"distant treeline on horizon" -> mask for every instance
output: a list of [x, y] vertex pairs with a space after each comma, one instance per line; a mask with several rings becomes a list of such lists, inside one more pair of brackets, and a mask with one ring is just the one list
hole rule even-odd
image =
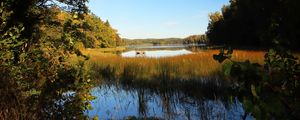
[[121, 40], [125, 41], [126, 45], [160, 45], [177, 44], [200, 44], [207, 43], [208, 41], [206, 35], [192, 35], [185, 38], [153, 38], [137, 39], [132, 39], [124, 38]]

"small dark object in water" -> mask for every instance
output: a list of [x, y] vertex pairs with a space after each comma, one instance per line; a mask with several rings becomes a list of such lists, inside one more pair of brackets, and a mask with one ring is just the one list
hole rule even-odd
[[136, 55], [145, 55], [145, 51], [136, 51]]

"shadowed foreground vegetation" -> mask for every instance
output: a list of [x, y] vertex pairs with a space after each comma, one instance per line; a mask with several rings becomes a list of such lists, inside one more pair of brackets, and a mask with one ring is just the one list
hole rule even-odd
[[300, 89], [299, 84], [300, 68], [299, 59], [292, 54], [292, 50], [299, 50], [299, 41], [300, 33], [299, 29], [300, 23], [300, 14], [298, 14], [300, 2], [299, 0], [230, 0], [228, 5], [224, 5], [221, 12], [216, 12], [209, 15], [210, 19], [206, 33], [211, 45], [226, 45], [235, 48], [242, 48], [240, 47], [252, 48], [269, 49], [269, 51], [264, 57], [264, 65], [259, 65], [254, 62], [245, 61], [243, 62], [231, 60], [232, 49], [225, 54], [223, 49], [219, 55], [213, 57], [220, 62], [228, 60], [226, 67], [227, 74], [232, 78], [236, 85], [235, 89], [239, 94], [237, 95], [245, 110], [245, 115], [251, 113], [255, 119], [300, 119], [300, 97], [299, 93]]

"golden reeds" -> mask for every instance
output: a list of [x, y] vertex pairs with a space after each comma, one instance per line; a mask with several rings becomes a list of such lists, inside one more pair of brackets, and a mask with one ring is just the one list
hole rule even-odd
[[[220, 75], [221, 71], [221, 64], [214, 60], [212, 56], [220, 52], [217, 50], [205, 50], [192, 54], [177, 56], [173, 57], [157, 58], [145, 58], [141, 57], [135, 58], [124, 58], [120, 56], [112, 54], [100, 52], [96, 50], [83, 50], [83, 53], [90, 56], [90, 59], [87, 63], [87, 68], [90, 72], [93, 79], [118, 79], [130, 81], [135, 80], [195, 80], [199, 79], [204, 78], [214, 77]], [[255, 62], [263, 64], [263, 57], [266, 52], [260, 51], [256, 51], [236, 50], [233, 55], [233, 59], [239, 61], [250, 60], [251, 62]]]

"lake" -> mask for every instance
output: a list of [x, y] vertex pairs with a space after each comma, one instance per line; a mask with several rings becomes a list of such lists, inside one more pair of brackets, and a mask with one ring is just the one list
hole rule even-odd
[[[212, 97], [198, 94], [188, 94], [187, 91], [170, 89], [166, 90], [160, 90], [152, 88], [131, 87], [114, 84], [104, 84], [94, 88], [92, 95], [97, 96], [96, 100], [92, 101], [92, 105], [94, 109], [88, 112], [88, 115], [92, 117], [97, 115], [99, 119], [124, 119], [132, 117], [139, 118], [151, 118], [173, 120], [217, 120], [225, 119], [232, 120], [238, 120], [242, 119], [244, 112], [240, 103], [236, 99], [232, 102], [227, 101], [222, 98], [223, 97], [217, 96]], [[252, 119], [249, 116], [248, 119]]]
[[[128, 51], [123, 52], [121, 55], [123, 57], [149, 57], [153, 58], [168, 57], [176, 56], [180, 55], [191, 54], [193, 53], [192, 49], [194, 48], [198, 48], [206, 46], [204, 45], [206, 44], [202, 44], [198, 45], [172, 45], [154, 46], [130, 46], [128, 47]], [[143, 52], [141, 55], [140, 52]]]
[[[97, 116], [100, 120], [105, 119], [142, 119], [183, 120], [216, 120], [214, 119], [223, 120], [238, 120], [242, 119], [244, 112], [243, 108], [240, 102], [227, 91], [229, 84], [219, 77], [216, 77], [211, 79], [203, 78], [199, 78], [196, 80], [185, 81], [177, 80], [167, 80], [163, 79], [154, 81], [136, 80], [132, 80], [126, 81], [122, 80], [110, 80], [102, 82], [95, 87], [92, 91], [92, 94], [97, 97], [96, 99], [91, 102], [93, 109], [86, 112], [87, 115], [91, 117]], [[173, 46], [148, 46], [133, 47], [121, 54], [122, 57], [141, 57], [158, 58], [175, 56], [187, 54], [192, 54], [196, 49], [200, 52], [202, 48], [192, 48], [188, 46], [173, 45]], [[136, 51], [142, 51], [145, 55], [137, 55]], [[253, 119], [250, 115], [246, 117], [249, 120]]]
[[[122, 53], [121, 56], [126, 57], [148, 57], [155, 58], [166, 57], [179, 56], [177, 55], [191, 54], [192, 52], [185, 49], [180, 49], [182, 50], [156, 50], [150, 51], [152, 50], [138, 51], [134, 50]], [[139, 52], [145, 52], [142, 54], [136, 54]]]

